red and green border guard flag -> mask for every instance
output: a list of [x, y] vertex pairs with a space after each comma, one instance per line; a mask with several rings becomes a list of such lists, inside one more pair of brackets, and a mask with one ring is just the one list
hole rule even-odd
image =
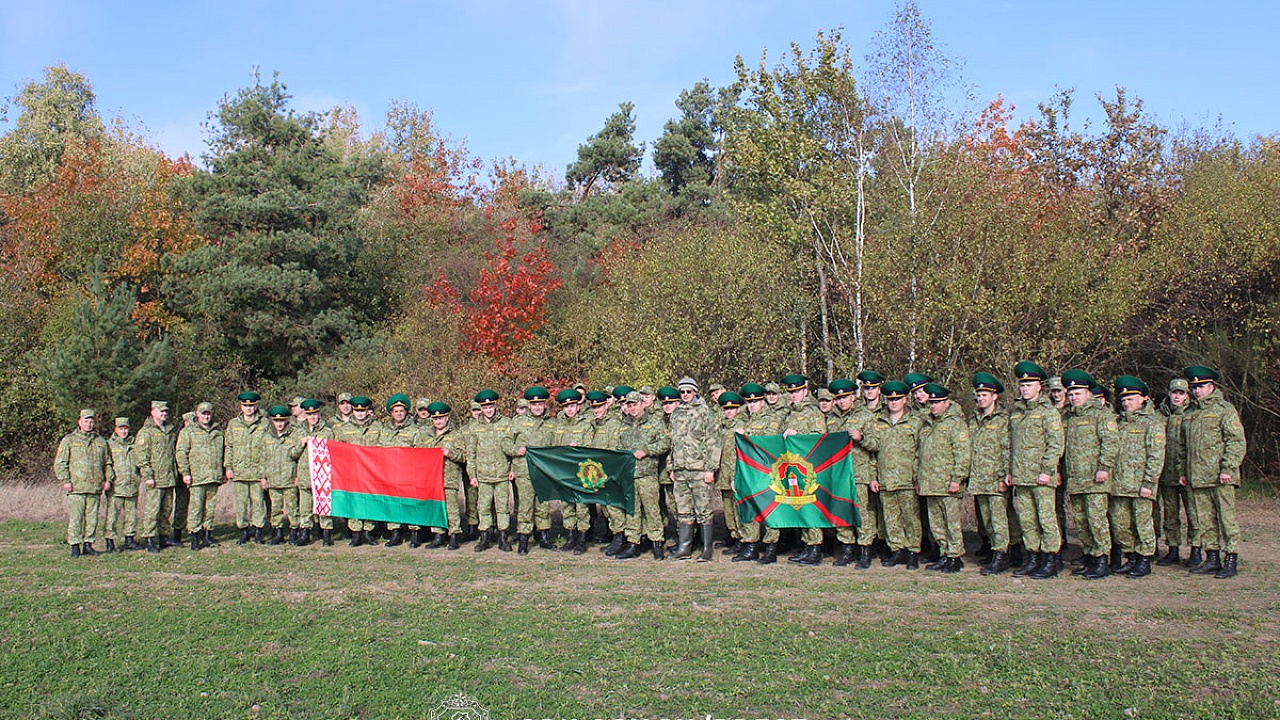
[[773, 528], [818, 528], [859, 526], [860, 522], [851, 452], [852, 442], [846, 431], [824, 434], [757, 436], [736, 435], [737, 463], [734, 481], [737, 511], [742, 522], [762, 522]]
[[312, 437], [308, 439], [314, 508], [316, 514], [433, 527], [447, 526], [443, 472], [443, 450], [438, 448], [369, 447]]

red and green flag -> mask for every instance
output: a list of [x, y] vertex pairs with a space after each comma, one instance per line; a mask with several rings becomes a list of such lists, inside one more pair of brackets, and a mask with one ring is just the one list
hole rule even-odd
[[762, 522], [773, 528], [810, 528], [851, 527], [861, 525], [855, 488], [851, 438], [846, 431], [824, 434], [757, 436], [736, 435], [737, 463], [734, 481], [737, 511], [742, 522]]
[[544, 502], [552, 500], [575, 503], [602, 504], [620, 508], [628, 514], [633, 514], [635, 505], [634, 481], [635, 459], [631, 453], [587, 447], [554, 446], [526, 448], [526, 457], [531, 483], [539, 500]]
[[315, 514], [432, 527], [447, 526], [443, 472], [444, 455], [440, 448], [369, 447], [312, 437], [308, 439], [314, 508]]

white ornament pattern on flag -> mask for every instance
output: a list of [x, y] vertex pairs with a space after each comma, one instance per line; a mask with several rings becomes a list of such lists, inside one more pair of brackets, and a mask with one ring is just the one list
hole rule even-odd
[[327, 516], [331, 515], [331, 484], [332, 468], [327, 439], [311, 437], [307, 439], [310, 445], [309, 458], [312, 487], [314, 513], [318, 515]]

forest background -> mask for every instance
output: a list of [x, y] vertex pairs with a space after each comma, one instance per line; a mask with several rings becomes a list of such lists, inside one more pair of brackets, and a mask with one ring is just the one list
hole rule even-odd
[[[100, 116], [89, 79], [59, 64], [22, 87], [3, 106], [12, 128], [0, 138], [0, 301], [6, 320], [0, 333], [0, 462], [17, 476], [46, 477], [54, 444], [83, 405], [140, 420], [151, 398], [169, 398], [180, 411], [209, 398], [227, 418], [241, 389], [257, 389], [272, 403], [298, 394], [330, 400], [344, 389], [382, 399], [395, 392], [446, 400], [461, 410], [477, 389], [490, 386], [509, 398], [528, 384], [666, 384], [685, 374], [732, 387], [802, 371], [820, 385], [866, 368], [891, 376], [924, 371], [964, 396], [972, 372], [985, 369], [1007, 379], [1015, 361], [1033, 358], [1054, 372], [1081, 366], [1102, 380], [1134, 373], [1159, 390], [1188, 363], [1214, 365], [1245, 420], [1251, 446], [1244, 474], [1255, 479], [1280, 477], [1280, 143], [1275, 136], [1239, 140], [1220, 127], [1161, 127], [1123, 87], [1085, 99], [1068, 90], [1043, 100], [1033, 118], [1016, 125], [1003, 98], [969, 98], [915, 3], [905, 2], [859, 64], [838, 29], [774, 57], [737, 58], [737, 82], [721, 88], [699, 82], [675, 98], [677, 114], [651, 142], [635, 138], [634, 106], [624, 102], [579, 149], [563, 178], [512, 160], [485, 164], [435, 127], [430, 110], [395, 102], [381, 126], [369, 129], [350, 106], [321, 113], [296, 112], [284, 80], [274, 75], [225, 96], [208, 119], [208, 150], [200, 159], [166, 157], [121, 120]], [[1104, 122], [1074, 123], [1077, 102], [1098, 103]]]

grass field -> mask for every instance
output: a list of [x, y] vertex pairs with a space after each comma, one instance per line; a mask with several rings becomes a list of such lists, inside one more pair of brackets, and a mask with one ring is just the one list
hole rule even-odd
[[1163, 568], [1141, 582], [1117, 577], [1094, 583], [1066, 577], [1042, 582], [980, 577], [972, 561], [958, 577], [875, 567], [869, 571], [731, 562], [719, 554], [712, 563], [610, 560], [594, 550], [582, 558], [536, 550], [525, 559], [510, 553], [387, 548], [234, 546], [231, 528], [220, 527], [221, 548], [68, 559], [62, 521], [0, 520], [0, 643], [0, 713], [9, 718], [425, 718], [449, 696], [463, 692], [489, 711], [489, 718], [820, 718], [857, 717], [1280, 718], [1280, 501], [1253, 498], [1245, 515], [1241, 577], [1225, 582]]

